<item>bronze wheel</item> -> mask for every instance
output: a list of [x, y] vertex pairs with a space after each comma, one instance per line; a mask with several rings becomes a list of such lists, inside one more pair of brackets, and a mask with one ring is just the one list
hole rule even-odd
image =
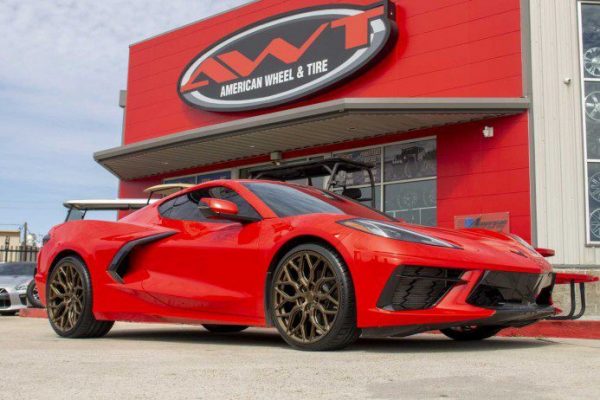
[[279, 331], [287, 342], [297, 347], [310, 350], [324, 350], [343, 347], [358, 337], [355, 321], [354, 296], [351, 281], [341, 258], [331, 250], [317, 245], [303, 245], [295, 249], [283, 258], [274, 274], [270, 297], [272, 318]]
[[56, 271], [53, 275], [54, 279], [49, 283], [48, 304], [48, 315], [53, 324], [61, 331], [66, 332], [74, 328], [81, 317], [84, 306], [84, 298], [82, 278], [75, 266], [70, 263], [63, 263], [57, 267]]
[[113, 321], [97, 321], [92, 312], [92, 294], [89, 273], [84, 263], [77, 257], [69, 256], [60, 260], [53, 269], [49, 277], [46, 288], [47, 310], [50, 324], [59, 336], [77, 338], [98, 337], [105, 335], [113, 327]]

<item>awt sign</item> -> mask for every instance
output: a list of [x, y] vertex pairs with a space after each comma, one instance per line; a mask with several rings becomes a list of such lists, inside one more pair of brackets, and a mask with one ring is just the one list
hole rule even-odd
[[379, 1], [366, 7], [342, 6], [333, 6], [298, 10], [290, 14], [281, 15], [246, 28], [221, 40], [194, 58], [182, 73], [178, 86], [179, 95], [187, 104], [207, 110], [227, 112], [258, 109], [283, 104], [306, 97], [345, 80], [376, 61], [391, 44], [396, 35], [393, 7], [386, 1]]

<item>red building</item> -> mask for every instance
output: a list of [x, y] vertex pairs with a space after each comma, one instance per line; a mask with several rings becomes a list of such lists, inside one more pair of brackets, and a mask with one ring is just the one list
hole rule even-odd
[[[489, 222], [531, 240], [534, 199], [530, 163], [529, 74], [522, 26], [528, 26], [519, 0], [426, 1], [322, 0], [289, 1], [261, 0], [131, 45], [122, 147], [96, 152], [95, 159], [120, 179], [120, 197], [140, 197], [144, 188], [157, 183], [177, 181], [194, 182], [217, 178], [246, 177], [250, 168], [270, 163], [281, 152], [282, 162], [337, 155], [374, 163], [377, 186], [376, 200], [382, 210], [414, 222], [449, 227]], [[347, 185], [361, 187], [364, 176], [347, 176]]]

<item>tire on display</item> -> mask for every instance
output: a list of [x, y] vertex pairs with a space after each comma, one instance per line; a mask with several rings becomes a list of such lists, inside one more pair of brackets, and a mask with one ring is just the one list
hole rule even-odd
[[321, 351], [341, 349], [355, 342], [361, 334], [356, 325], [356, 310], [354, 290], [350, 273], [342, 258], [332, 249], [316, 244], [303, 244], [292, 249], [280, 260], [274, 272], [270, 289], [269, 308], [271, 319], [282, 337], [286, 342], [297, 349], [313, 351]]
[[33, 280], [29, 283], [26, 294], [30, 305], [35, 308], [43, 308], [43, 305], [40, 300], [36, 285], [35, 280]]
[[248, 326], [234, 325], [227, 325], [207, 324], [203, 324], [202, 326], [207, 330], [210, 332], [215, 333], [237, 333], [242, 331], [248, 328]]
[[102, 321], [96, 320], [92, 312], [93, 297], [90, 276], [86, 266], [79, 257], [70, 256], [60, 259], [50, 274], [47, 284], [46, 296], [49, 321], [55, 332], [60, 336], [70, 338], [92, 338], [101, 337], [107, 334], [113, 326], [114, 321]]
[[462, 327], [457, 327], [442, 329], [441, 332], [448, 337], [455, 340], [460, 341], [473, 341], [486, 339], [496, 335], [499, 331], [503, 329], [502, 327], [492, 326], [466, 326]]

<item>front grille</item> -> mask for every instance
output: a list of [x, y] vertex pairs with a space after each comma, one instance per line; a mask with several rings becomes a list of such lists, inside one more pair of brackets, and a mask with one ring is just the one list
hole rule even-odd
[[511, 272], [487, 271], [466, 301], [475, 306], [490, 308], [498, 307], [507, 304], [527, 304], [550, 305], [553, 285], [553, 279], [551, 274], [509, 273]]
[[414, 310], [425, 309], [433, 307], [459, 280], [462, 270], [445, 268], [431, 267], [404, 266], [398, 268], [387, 283], [378, 302], [378, 307], [391, 310]]
[[3, 308], [9, 308], [11, 305], [10, 297], [8, 293], [5, 289], [1, 288], [0, 289], [0, 309]]

